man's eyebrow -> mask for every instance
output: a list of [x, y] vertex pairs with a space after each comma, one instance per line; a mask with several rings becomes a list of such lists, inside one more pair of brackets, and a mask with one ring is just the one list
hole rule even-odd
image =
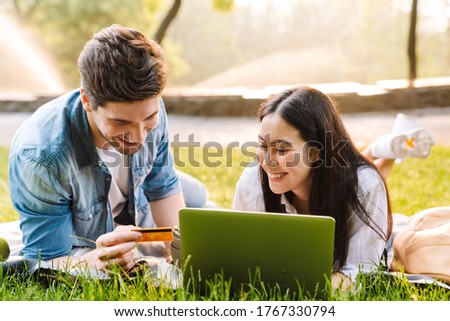
[[131, 123], [131, 121], [123, 119], [117, 118], [108, 118], [109, 121], [112, 121], [126, 123]]
[[[109, 121], [112, 121], [126, 123], [131, 123], [132, 121], [124, 119], [116, 118], [108, 118]], [[160, 112], [159, 111], [159, 110], [155, 112], [150, 115], [146, 118], [144, 119], [146, 120], [151, 118]]]
[[151, 118], [159, 113], [159, 109], [153, 113], [146, 118], [147, 119]]

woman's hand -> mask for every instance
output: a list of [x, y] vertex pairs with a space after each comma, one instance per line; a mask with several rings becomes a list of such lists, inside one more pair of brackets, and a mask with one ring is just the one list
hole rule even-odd
[[343, 291], [346, 291], [352, 288], [353, 284], [350, 278], [343, 274], [344, 273], [337, 272], [332, 274], [332, 285], [333, 289], [335, 289], [339, 288]]

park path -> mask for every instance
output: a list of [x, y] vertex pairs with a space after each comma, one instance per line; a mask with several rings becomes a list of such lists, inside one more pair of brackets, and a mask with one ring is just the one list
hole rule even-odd
[[[191, 116], [169, 115], [169, 133], [172, 140], [177, 139], [181, 142], [195, 141], [203, 145], [209, 142], [217, 142], [223, 145], [237, 142], [241, 146], [246, 142], [256, 142], [259, 124], [255, 118], [245, 117], [201, 117]], [[342, 115], [345, 126], [358, 147], [363, 147], [379, 136], [390, 131], [397, 112], [385, 112], [381, 113], [368, 113], [346, 114]], [[450, 107], [401, 111], [425, 127], [433, 136], [438, 145], [450, 146]], [[9, 146], [16, 130], [31, 114], [27, 113], [0, 113], [0, 146]]]

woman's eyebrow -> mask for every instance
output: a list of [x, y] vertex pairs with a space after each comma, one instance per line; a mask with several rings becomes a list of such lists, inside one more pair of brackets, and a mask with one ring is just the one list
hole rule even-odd
[[[271, 144], [282, 144], [287, 147], [292, 147], [293, 145], [294, 144], [290, 141], [281, 139], [277, 139], [279, 140], [270, 141]], [[262, 136], [258, 135], [258, 139], [265, 142], [266, 140]]]

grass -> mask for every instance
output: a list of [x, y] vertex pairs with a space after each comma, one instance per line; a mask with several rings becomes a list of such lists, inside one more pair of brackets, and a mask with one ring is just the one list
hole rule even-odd
[[[263, 282], [257, 282], [245, 291], [231, 292], [227, 282], [217, 279], [207, 283], [205, 290], [200, 292], [195, 284], [182, 289], [174, 290], [163, 285], [155, 286], [150, 276], [146, 275], [130, 278], [119, 273], [113, 275], [110, 280], [105, 281], [80, 278], [74, 279], [62, 274], [45, 282], [40, 281], [33, 277], [26, 277], [18, 275], [3, 275], [0, 271], [0, 300], [23, 300], [28, 301], [49, 300], [56, 301], [77, 300], [86, 301], [131, 300], [135, 301], [150, 300], [305, 300], [317, 299], [313, 296], [304, 294], [283, 293], [274, 289], [268, 289]], [[430, 157], [424, 160], [414, 159], [407, 159], [400, 165], [395, 166], [387, 182], [389, 187], [393, 211], [410, 215], [424, 209], [437, 206], [447, 206], [450, 198], [450, 147], [434, 146]], [[241, 162], [250, 162], [252, 157], [245, 157], [236, 150], [224, 156], [205, 157], [204, 151], [195, 150], [190, 156], [187, 150], [181, 150], [175, 156], [176, 166], [186, 172], [191, 174], [204, 182], [210, 190], [210, 199], [225, 208], [231, 207], [235, 184], [243, 169]], [[328, 290], [324, 299], [332, 301], [337, 300], [358, 301], [363, 300], [387, 300], [394, 301], [415, 300], [419, 301], [450, 300], [450, 292], [442, 288], [430, 285], [421, 287], [412, 285], [406, 281], [378, 273], [373, 275], [360, 275], [353, 291]], [[8, 148], [0, 148], [0, 222], [12, 221], [18, 218], [10, 203], [7, 179], [7, 168]], [[216, 162], [216, 166], [206, 166]], [[199, 168], [195, 163], [199, 162]]]
[[18, 215], [14, 210], [11, 203], [9, 190], [8, 179], [8, 162], [9, 148], [1, 147], [0, 145], [0, 222], [7, 222], [12, 221], [18, 219]]
[[450, 194], [450, 147], [434, 146], [430, 157], [426, 159], [409, 158], [405, 159], [403, 163], [394, 167], [387, 181], [391, 199], [393, 211], [410, 215], [427, 208], [442, 206], [449, 206]]
[[245, 291], [235, 292], [231, 291], [229, 283], [218, 277], [207, 283], [204, 290], [200, 291], [198, 286], [191, 283], [181, 289], [173, 289], [165, 285], [155, 286], [153, 279], [147, 274], [132, 278], [122, 274], [113, 274], [110, 279], [106, 280], [83, 278], [72, 278], [59, 272], [51, 279], [38, 279], [34, 276], [4, 275], [0, 273], [0, 300], [7, 301], [231, 301], [235, 300], [248, 301], [286, 301], [299, 300], [358, 301], [450, 301], [450, 291], [431, 285], [421, 287], [412, 285], [405, 281], [398, 278], [383, 274], [363, 275], [359, 277], [352, 291], [330, 290], [329, 284], [324, 296], [319, 298], [309, 294], [301, 293], [283, 292], [275, 288], [269, 289], [262, 282], [258, 282], [248, 287]]

